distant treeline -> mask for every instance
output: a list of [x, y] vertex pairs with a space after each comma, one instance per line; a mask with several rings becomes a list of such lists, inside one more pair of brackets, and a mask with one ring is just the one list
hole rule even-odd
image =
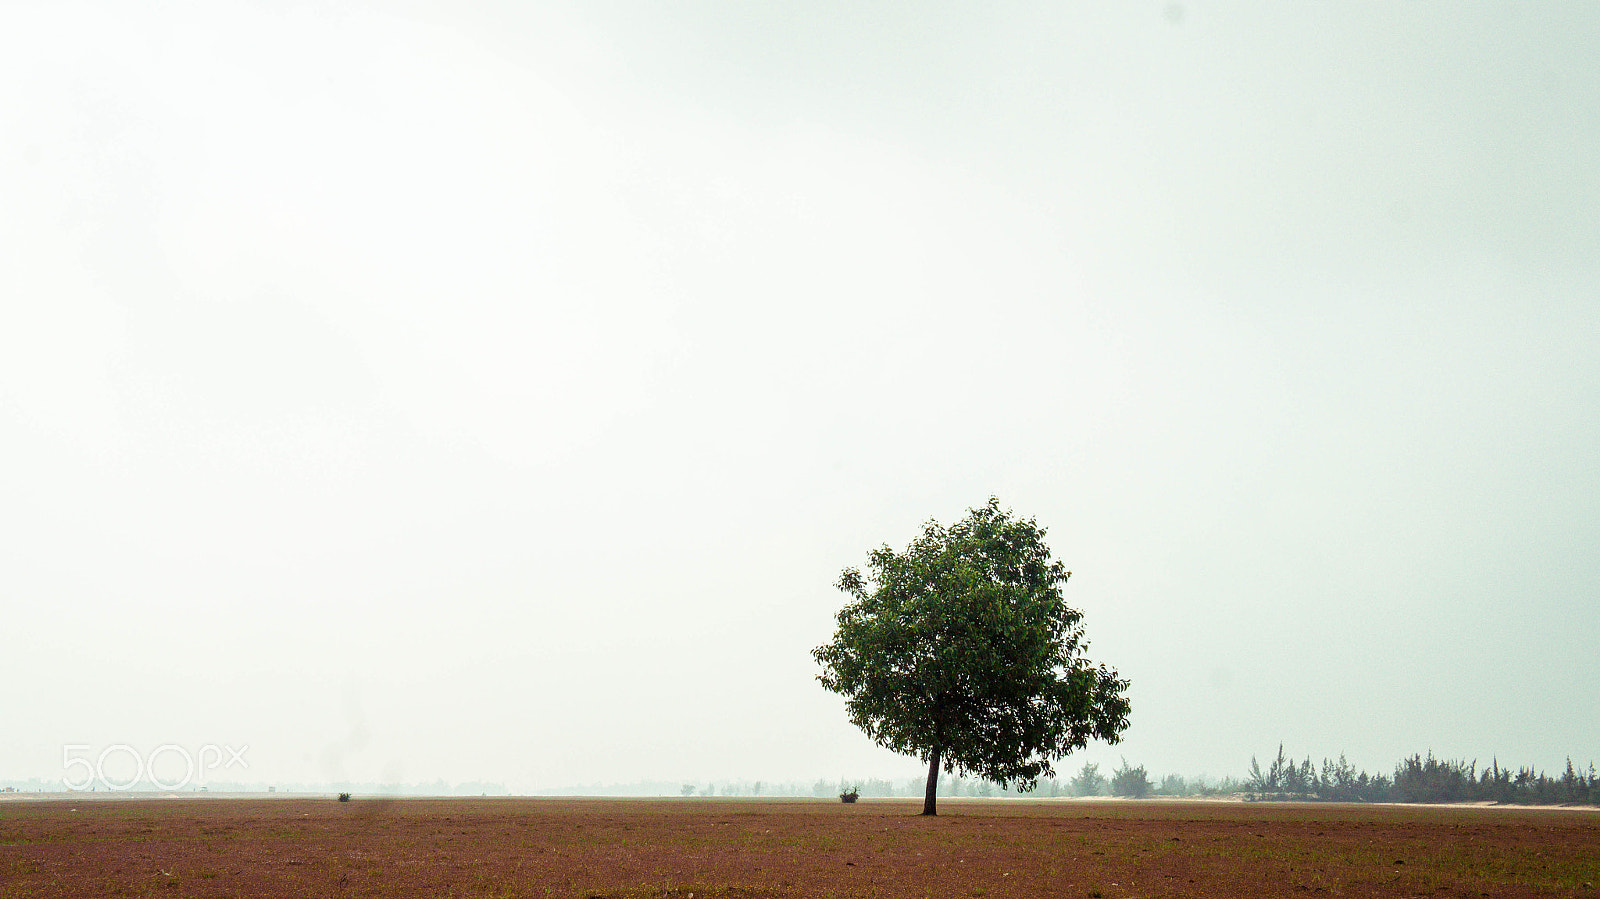
[[1281, 744], [1275, 757], [1264, 771], [1253, 756], [1244, 789], [1248, 798], [1259, 801], [1404, 802], [1417, 803], [1488, 802], [1536, 805], [1584, 804], [1600, 805], [1600, 778], [1592, 761], [1586, 770], [1576, 769], [1569, 757], [1563, 775], [1554, 778], [1527, 766], [1513, 770], [1499, 765], [1497, 758], [1480, 771], [1476, 761], [1441, 760], [1431, 755], [1415, 755], [1398, 763], [1392, 778], [1382, 774], [1372, 775], [1353, 769], [1342, 755], [1337, 762], [1324, 758], [1319, 770], [1308, 757], [1300, 764], [1286, 758]]
[[[1073, 778], [1042, 780], [1028, 791], [979, 779], [945, 775], [940, 781], [940, 795], [955, 798], [1020, 797], [1037, 798], [1113, 796], [1127, 798], [1231, 797], [1259, 801], [1392, 802], [1423, 803], [1480, 802], [1535, 805], [1600, 805], [1600, 776], [1593, 763], [1581, 770], [1569, 759], [1563, 774], [1553, 777], [1529, 767], [1507, 768], [1494, 761], [1480, 770], [1478, 763], [1415, 755], [1397, 764], [1392, 776], [1355, 770], [1344, 757], [1315, 764], [1308, 757], [1299, 763], [1287, 757], [1282, 746], [1265, 768], [1252, 756], [1247, 778], [1186, 778], [1172, 773], [1153, 781], [1143, 766], [1133, 766], [1124, 759], [1119, 767], [1103, 774], [1097, 764], [1084, 764]], [[823, 779], [813, 782], [728, 780], [690, 783], [646, 781], [624, 784], [594, 784], [536, 791], [533, 795], [734, 797], [834, 797], [853, 790], [863, 797], [922, 797], [925, 785], [922, 776], [905, 779]], [[185, 786], [183, 792], [245, 793], [272, 792], [293, 794], [347, 792], [365, 795], [508, 795], [504, 784], [478, 781], [451, 784], [442, 780], [410, 784], [363, 782], [266, 784], [221, 782]], [[59, 780], [0, 778], [0, 787], [23, 792], [59, 792], [65, 789]], [[141, 782], [133, 791], [170, 791]]]
[[[440, 779], [430, 782], [409, 783], [341, 781], [337, 782], [241, 782], [212, 780], [188, 783], [176, 788], [143, 780], [127, 785], [119, 784], [115, 787], [96, 782], [83, 789], [96, 792], [163, 793], [260, 793], [325, 794], [348, 792], [358, 795], [431, 796], [502, 796], [511, 793], [505, 785], [497, 782], [471, 781], [452, 784]], [[0, 790], [8, 788], [16, 792], [70, 792], [60, 779], [29, 778], [25, 780], [0, 779]]]
[[[1113, 796], [1139, 799], [1151, 796], [1185, 797], [1237, 796], [1245, 792], [1245, 784], [1228, 776], [1215, 781], [1205, 777], [1187, 778], [1177, 775], [1168, 775], [1159, 782], [1152, 782], [1144, 766], [1132, 766], [1125, 759], [1119, 767], [1108, 774], [1101, 773], [1097, 764], [1085, 764], [1077, 775], [1067, 780], [1043, 779], [1030, 791], [980, 779], [946, 775], [940, 779], [940, 796], [962, 798], [1020, 797], [1043, 798]], [[826, 797], [853, 790], [863, 797], [922, 797], [925, 789], [925, 779], [919, 777], [900, 781], [881, 779], [849, 780], [818, 780], [809, 791], [811, 796]], [[692, 785], [685, 784], [684, 795], [718, 795], [703, 789], [691, 794]], [[747, 793], [723, 792], [719, 795], [751, 795]]]

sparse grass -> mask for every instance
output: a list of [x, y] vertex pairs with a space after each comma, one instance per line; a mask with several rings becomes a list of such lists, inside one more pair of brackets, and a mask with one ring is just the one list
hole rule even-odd
[[[919, 818], [917, 803], [867, 799], [852, 807], [831, 801], [710, 801], [408, 800], [377, 807], [279, 799], [271, 801], [206, 800], [165, 803], [100, 802], [88, 812], [70, 813], [55, 803], [32, 803], [26, 814], [0, 806], [0, 899], [89, 895], [299, 896], [641, 897], [980, 896], [1141, 896], [1197, 894], [1257, 897], [1303, 891], [1333, 896], [1599, 894], [1583, 884], [1600, 882], [1600, 813], [1163, 803], [952, 802], [939, 818]], [[152, 860], [182, 878], [157, 877]]]

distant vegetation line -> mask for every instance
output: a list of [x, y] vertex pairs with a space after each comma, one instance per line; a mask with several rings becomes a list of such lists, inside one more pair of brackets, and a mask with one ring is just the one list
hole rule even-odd
[[[1121, 786], [1128, 787], [1131, 777], [1145, 778], [1146, 789], [1138, 795], [1215, 796], [1243, 793], [1243, 783], [1232, 778], [1211, 781], [1204, 778], [1188, 779], [1174, 775], [1166, 777], [1161, 784], [1149, 783], [1143, 767], [1133, 768], [1126, 765], [1110, 778], [1099, 774], [1097, 765], [1085, 765], [1085, 774], [1067, 781], [1052, 779], [1041, 780], [1032, 791], [981, 779], [947, 776], [940, 780], [940, 795], [949, 798], [1029, 797], [1062, 797], [1108, 795], [1133, 795], [1113, 792], [1112, 787], [1118, 775], [1124, 777]], [[811, 784], [738, 781], [685, 783], [680, 789], [680, 795], [687, 797], [743, 796], [832, 797], [851, 790], [865, 798], [923, 797], [925, 780], [917, 777], [905, 779], [864, 778], [820, 779]]]
[[[1282, 745], [1264, 768], [1253, 755], [1246, 779], [1167, 776], [1153, 782], [1145, 767], [1123, 763], [1107, 775], [1088, 762], [1071, 779], [1043, 779], [1031, 791], [975, 778], [951, 776], [941, 780], [940, 795], [951, 798], [1023, 797], [1241, 798], [1253, 801], [1399, 802], [1414, 803], [1490, 802], [1525, 805], [1600, 805], [1600, 776], [1593, 762], [1579, 770], [1569, 758], [1562, 774], [1554, 777], [1529, 767], [1507, 768], [1494, 759], [1481, 769], [1476, 761], [1438, 759], [1432, 754], [1411, 756], [1397, 764], [1392, 776], [1355, 770], [1343, 757], [1314, 764], [1309, 757], [1298, 763], [1288, 757]], [[814, 782], [733, 780], [681, 783], [661, 781], [597, 784], [537, 790], [532, 794], [551, 796], [814, 797], [831, 798], [852, 790], [864, 798], [922, 797], [925, 783], [921, 777], [905, 779], [822, 779]], [[452, 784], [442, 780], [409, 784], [369, 782], [279, 783], [210, 782], [202, 788], [215, 793], [353, 793], [396, 796], [505, 795], [512, 793], [501, 783], [474, 781]], [[0, 790], [23, 792], [64, 792], [60, 781], [46, 779], [0, 780]], [[129, 792], [169, 792], [153, 784], [139, 783]], [[201, 785], [190, 785], [181, 792], [200, 792]]]
[[[1179, 798], [1241, 797], [1253, 801], [1399, 802], [1419, 803], [1490, 802], [1525, 805], [1600, 805], [1600, 775], [1591, 761], [1587, 769], [1578, 769], [1569, 757], [1563, 774], [1553, 777], [1531, 767], [1507, 768], [1495, 760], [1480, 770], [1476, 761], [1441, 760], [1430, 754], [1412, 756], [1398, 763], [1392, 776], [1355, 770], [1342, 755], [1337, 761], [1324, 759], [1319, 768], [1308, 758], [1298, 763], [1286, 757], [1282, 745], [1264, 770], [1253, 756], [1246, 780], [1225, 777], [1215, 780], [1168, 775], [1154, 783], [1144, 766], [1131, 766], [1126, 760], [1107, 777], [1096, 764], [1086, 764], [1070, 780], [1043, 779], [1031, 791], [981, 780], [952, 777], [941, 782], [941, 793], [948, 797], [992, 797], [996, 796], [1071, 797], [1112, 796], [1130, 798], [1164, 797]], [[865, 797], [914, 797], [922, 795], [923, 780], [915, 778], [903, 781], [877, 779], [817, 781], [809, 792], [814, 796], [830, 796], [853, 788]], [[761, 784], [684, 784], [683, 795], [760, 795]]]
[[[510, 791], [504, 784], [484, 781], [465, 781], [452, 784], [442, 779], [405, 783], [366, 781], [301, 782], [252, 782], [215, 780], [195, 781], [177, 787], [141, 780], [125, 787], [119, 784], [116, 788], [97, 783], [92, 785], [94, 792], [167, 793], [223, 793], [331, 794], [345, 792], [360, 795], [429, 796], [486, 796], [509, 795]], [[0, 792], [73, 792], [58, 779], [44, 778], [8, 779], [0, 776]]]
[[1281, 743], [1276, 756], [1264, 770], [1253, 756], [1245, 791], [1249, 799], [1261, 800], [1388, 802], [1436, 803], [1479, 802], [1532, 805], [1584, 804], [1600, 806], [1600, 777], [1592, 761], [1586, 770], [1576, 768], [1569, 756], [1564, 772], [1556, 778], [1529, 767], [1505, 768], [1495, 759], [1480, 770], [1477, 761], [1438, 759], [1431, 753], [1411, 756], [1398, 764], [1392, 778], [1354, 770], [1342, 756], [1337, 762], [1324, 758], [1319, 770], [1308, 757], [1299, 764], [1286, 758]]

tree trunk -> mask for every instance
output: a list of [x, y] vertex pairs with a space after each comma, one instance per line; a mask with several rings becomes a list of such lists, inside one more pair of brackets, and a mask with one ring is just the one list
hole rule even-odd
[[939, 748], [935, 747], [930, 756], [929, 771], [926, 784], [924, 808], [920, 815], [927, 816], [937, 816], [937, 793], [940, 758], [941, 754]]

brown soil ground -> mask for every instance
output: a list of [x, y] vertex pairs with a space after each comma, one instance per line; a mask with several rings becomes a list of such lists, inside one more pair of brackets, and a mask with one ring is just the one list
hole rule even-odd
[[942, 801], [939, 818], [918, 817], [918, 802], [868, 799], [856, 804], [799, 800], [356, 799], [345, 804], [329, 798], [29, 801], [0, 803], [0, 898], [152, 895], [171, 897], [890, 897], [1008, 897], [1568, 896], [1600, 898], [1600, 815], [1580, 811], [1179, 802]]

